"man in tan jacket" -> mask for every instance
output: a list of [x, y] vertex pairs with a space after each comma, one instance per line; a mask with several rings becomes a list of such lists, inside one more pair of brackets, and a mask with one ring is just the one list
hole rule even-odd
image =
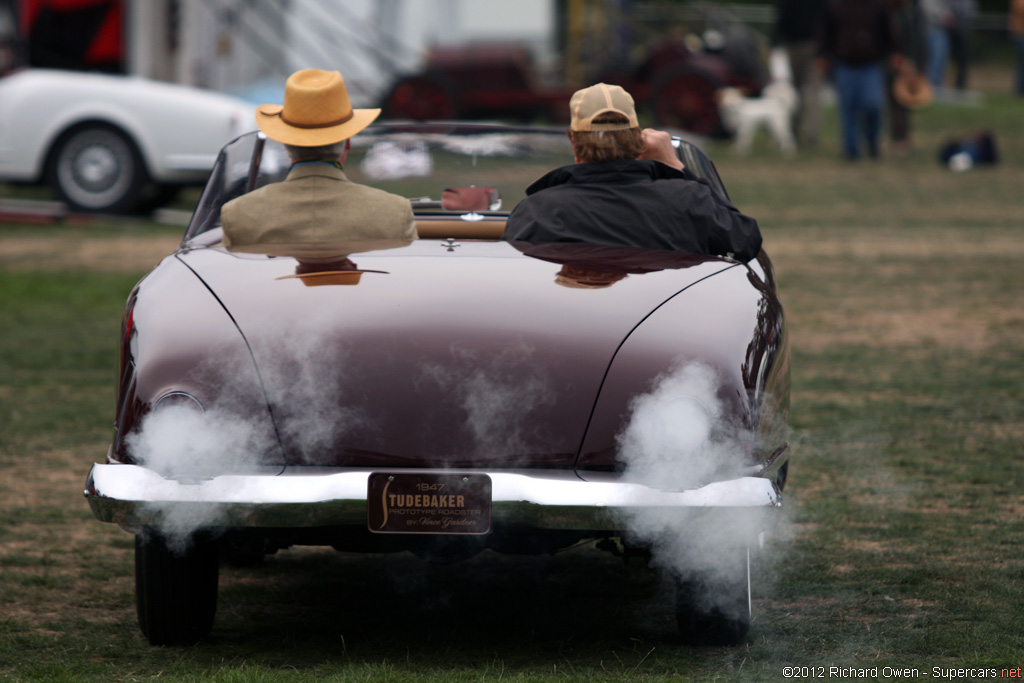
[[[284, 182], [268, 185], [228, 202], [222, 209], [224, 244], [230, 250], [259, 251], [262, 246], [272, 249], [294, 245], [336, 245], [340, 242], [361, 242], [412, 240], [418, 236], [409, 199], [349, 181], [341, 167], [351, 147], [350, 138], [374, 121], [381, 109], [353, 109], [341, 73], [308, 68], [295, 73], [287, 80], [283, 105], [261, 105], [256, 112], [257, 125], [269, 138], [284, 143], [293, 164]], [[326, 261], [337, 257], [325, 255]]]

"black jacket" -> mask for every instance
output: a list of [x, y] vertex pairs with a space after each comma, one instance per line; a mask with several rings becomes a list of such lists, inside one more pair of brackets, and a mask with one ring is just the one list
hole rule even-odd
[[527, 196], [511, 212], [503, 238], [509, 241], [544, 242], [569, 242], [677, 251], [707, 255], [732, 255], [745, 263], [758, 255], [762, 241], [757, 221], [741, 213], [706, 182], [687, 171], [679, 171], [659, 162], [640, 160], [570, 165], [551, 171], [527, 188]]
[[884, 61], [891, 54], [900, 50], [899, 40], [891, 14], [885, 0], [831, 0], [827, 4], [819, 40], [819, 52], [841, 63], [858, 66]]
[[774, 44], [782, 44], [810, 42], [817, 40], [819, 32], [824, 0], [776, 0], [776, 19], [772, 38]]

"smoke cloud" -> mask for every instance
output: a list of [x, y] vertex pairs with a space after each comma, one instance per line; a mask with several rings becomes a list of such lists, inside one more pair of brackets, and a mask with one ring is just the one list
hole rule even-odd
[[[344, 355], [325, 345], [324, 340], [337, 338], [323, 322], [310, 321], [286, 325], [268, 319], [253, 327], [250, 336], [261, 373], [257, 375], [248, 351], [214, 353], [193, 372], [207, 384], [202, 408], [191, 402], [159, 402], [141, 422], [139, 430], [125, 438], [129, 456], [136, 462], [163, 475], [186, 483], [233, 473], [249, 472], [261, 464], [282, 462], [275, 426], [291, 449], [291, 461], [310, 463], [352, 428], [368, 424], [360, 410], [343, 405], [342, 385], [346, 374], [337, 372], [339, 357], [344, 364]], [[214, 506], [184, 505], [163, 505], [153, 502], [161, 531], [173, 548], [180, 551], [188, 549], [191, 535], [198, 529], [215, 523], [220, 513]], [[268, 420], [261, 382], [274, 410], [275, 422]]]
[[257, 356], [263, 383], [274, 410], [275, 418], [283, 440], [292, 450], [290, 454], [292, 461], [304, 464], [316, 464], [319, 455], [357, 428], [371, 429], [371, 420], [354, 402], [355, 398], [344, 390], [357, 383], [349, 381], [358, 371], [338, 341], [344, 337], [340, 324], [307, 319], [291, 324], [285, 330], [271, 320], [263, 326], [256, 345], [261, 351]]
[[[745, 453], [753, 437], [750, 430], [730, 417], [717, 393], [720, 383], [715, 369], [700, 363], [681, 364], [658, 379], [650, 392], [631, 401], [629, 422], [619, 436], [619, 454], [626, 464], [625, 479], [663, 490], [684, 490], [739, 476], [747, 462]], [[655, 508], [632, 507], [623, 510], [623, 522], [630, 531], [631, 541], [651, 547], [653, 566], [679, 580], [692, 582], [697, 588], [693, 596], [696, 606], [703, 611], [741, 609], [735, 597], [746, 581], [746, 546], [742, 540], [750, 537], [751, 531], [738, 516], [721, 515], [716, 510], [696, 510], [686, 515]]]
[[682, 490], [696, 487], [738, 472], [743, 465], [744, 445], [750, 438], [749, 430], [728, 420], [717, 392], [720, 383], [715, 371], [706, 365], [694, 363], [677, 367], [657, 380], [652, 392], [633, 398], [630, 408], [630, 421], [619, 437], [619, 450], [627, 465], [627, 475], [630, 480], [668, 490]]
[[147, 415], [139, 432], [128, 436], [127, 443], [130, 454], [139, 463], [169, 478], [192, 480], [200, 480], [221, 474], [242, 471], [252, 463], [254, 453], [261, 453], [271, 447], [252, 426], [236, 417], [213, 409], [203, 412], [181, 405], [171, 405], [157, 410]]
[[[257, 378], [248, 352], [211, 354], [218, 358], [197, 368], [196, 375], [219, 379], [201, 410], [190, 402], [156, 406], [127, 441], [129, 455], [141, 465], [181, 481], [199, 481], [227, 473], [249, 471], [263, 462], [280, 462], [276, 429], [289, 449], [289, 462], [316, 464], [318, 458], [356, 430], [365, 435], [376, 429], [350, 389], [358, 384], [359, 369], [336, 344], [344, 337], [336, 328], [339, 323], [311, 320], [284, 325], [271, 320], [250, 327], [249, 336], [261, 374]], [[464, 414], [463, 428], [480, 452], [519, 453], [541, 438], [530, 425], [530, 416], [555, 404], [550, 378], [537, 366], [532, 347], [519, 341], [496, 350], [452, 348], [453, 363], [421, 365], [417, 382], [432, 382], [451, 395]], [[217, 509], [182, 509], [158, 505], [161, 530], [185, 549], [191, 533], [216, 521]], [[253, 395], [262, 382], [276, 418], [273, 425], [267, 419], [261, 396]]]
[[[249, 470], [255, 458], [276, 446], [270, 436], [235, 415], [216, 409], [202, 411], [185, 405], [171, 405], [158, 408], [144, 418], [140, 431], [127, 437], [128, 450], [137, 463], [184, 484], [198, 482], [223, 474]], [[161, 531], [171, 549], [181, 553], [188, 549], [194, 532], [201, 527], [213, 524], [218, 516], [216, 509], [202, 506], [172, 506], [154, 502], [149, 504], [157, 514]]]
[[420, 381], [432, 382], [445, 390], [453, 392], [466, 417], [465, 427], [473, 439], [478, 450], [484, 452], [516, 453], [528, 451], [532, 442], [539, 437], [530, 426], [530, 416], [555, 404], [556, 396], [550, 378], [534, 361], [534, 349], [523, 341], [508, 344], [496, 354], [486, 354], [474, 349], [452, 347], [451, 353], [456, 362], [449, 365], [426, 364], [421, 367]]

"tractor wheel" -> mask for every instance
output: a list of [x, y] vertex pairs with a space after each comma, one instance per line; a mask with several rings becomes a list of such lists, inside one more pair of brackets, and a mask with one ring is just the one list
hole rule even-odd
[[416, 121], [439, 120], [452, 120], [458, 118], [459, 113], [456, 101], [455, 90], [445, 79], [430, 74], [405, 77], [396, 83], [384, 100], [382, 109], [385, 117], [392, 119], [408, 119]]
[[681, 129], [698, 135], [720, 137], [724, 134], [718, 110], [715, 93], [724, 86], [716, 76], [700, 68], [684, 64], [666, 70], [656, 77], [652, 87], [651, 104], [656, 124], [660, 126]]

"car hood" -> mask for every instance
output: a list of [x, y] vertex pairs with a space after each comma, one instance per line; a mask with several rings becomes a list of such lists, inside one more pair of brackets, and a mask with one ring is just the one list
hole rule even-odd
[[[300, 266], [293, 257], [230, 253], [219, 247], [183, 251], [178, 255], [219, 300], [245, 338], [257, 366], [286, 459], [291, 464], [370, 467], [456, 466], [469, 467], [571, 466], [577, 458], [605, 374], [620, 345], [649, 314], [692, 284], [736, 265], [728, 260], [640, 250], [578, 245], [525, 246], [506, 243], [419, 241], [408, 245], [353, 254], [345, 268]], [[300, 278], [296, 270], [315, 271]]]

